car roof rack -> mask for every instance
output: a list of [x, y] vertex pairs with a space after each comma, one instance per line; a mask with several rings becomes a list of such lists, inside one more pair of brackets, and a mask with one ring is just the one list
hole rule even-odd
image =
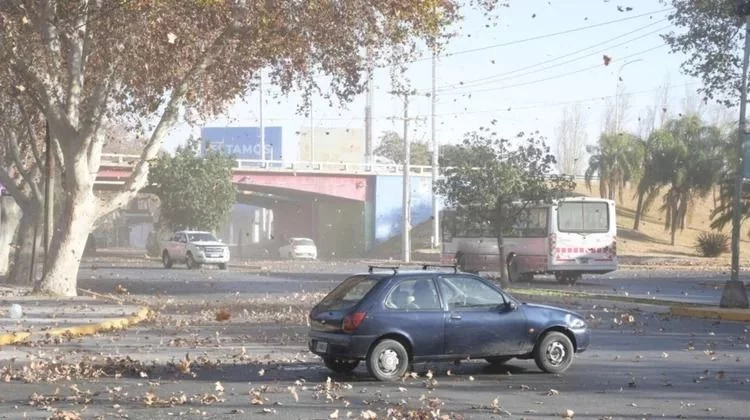
[[424, 264], [422, 267], [423, 270], [428, 270], [428, 268], [449, 268], [453, 269], [455, 273], [458, 273], [458, 266], [454, 264], [455, 265], [451, 265], [431, 264]]
[[389, 270], [393, 270], [394, 274], [398, 272], [399, 268], [399, 266], [385, 266], [369, 265], [368, 272], [371, 273], [376, 269]]

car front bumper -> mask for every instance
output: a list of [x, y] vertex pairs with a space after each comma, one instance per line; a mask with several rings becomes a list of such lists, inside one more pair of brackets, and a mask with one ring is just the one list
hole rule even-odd
[[581, 353], [585, 351], [588, 347], [590, 342], [590, 330], [587, 328], [583, 328], [579, 329], [570, 329], [575, 338], [576, 349], [576, 353]]
[[309, 333], [308, 343], [308, 347], [311, 352], [321, 357], [328, 358], [332, 357], [337, 358], [355, 360], [363, 360], [366, 358], [370, 348], [377, 336], [371, 336], [353, 335], [334, 333], [329, 333], [314, 331]]
[[216, 264], [229, 263], [230, 255], [228, 251], [225, 251], [219, 254], [215, 253], [197, 252], [197, 256], [196, 254], [195, 257], [196, 262], [203, 264]]

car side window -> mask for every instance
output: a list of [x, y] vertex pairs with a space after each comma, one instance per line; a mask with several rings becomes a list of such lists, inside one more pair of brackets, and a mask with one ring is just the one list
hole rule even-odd
[[407, 311], [412, 310], [440, 310], [441, 306], [435, 285], [432, 279], [423, 277], [412, 279], [403, 279], [391, 290], [385, 301], [385, 306], [390, 309]]
[[462, 276], [440, 276], [438, 279], [438, 284], [441, 294], [448, 304], [448, 310], [461, 309], [472, 309], [476, 310], [494, 308], [506, 303], [505, 297], [501, 293], [477, 278]]

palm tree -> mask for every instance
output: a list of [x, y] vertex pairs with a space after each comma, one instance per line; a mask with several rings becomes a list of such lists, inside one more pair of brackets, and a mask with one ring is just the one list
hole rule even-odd
[[664, 129], [673, 141], [660, 163], [664, 175], [668, 175], [668, 190], [664, 197], [664, 203], [662, 207], [666, 214], [665, 221], [665, 229], [669, 229], [671, 234], [671, 244], [674, 245], [677, 229], [684, 230], [686, 217], [691, 206], [696, 198], [707, 196], [718, 181], [724, 166], [723, 145], [725, 141], [719, 128], [712, 126], [704, 126], [698, 116], [692, 115], [666, 122]]
[[621, 202], [623, 200], [622, 193], [628, 182], [633, 182], [639, 179], [642, 172], [641, 163], [644, 151], [643, 142], [635, 136], [627, 133], [613, 134], [602, 133], [596, 146], [587, 146], [587, 150], [591, 155], [588, 168], [585, 173], [585, 181], [587, 188], [591, 191], [591, 182], [594, 176], [598, 175], [600, 195], [603, 198], [614, 199], [617, 191]]
[[633, 229], [638, 231], [642, 215], [647, 212], [658, 196], [660, 189], [670, 182], [673, 169], [672, 164], [676, 158], [676, 154], [680, 152], [671, 133], [663, 128], [651, 132], [647, 140], [642, 143], [644, 150], [642, 162], [642, 173], [636, 190], [637, 202]]

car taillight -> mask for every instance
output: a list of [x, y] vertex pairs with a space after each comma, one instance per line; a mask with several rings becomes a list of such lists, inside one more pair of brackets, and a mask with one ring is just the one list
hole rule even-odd
[[612, 255], [615, 256], [617, 255], [616, 248], [617, 250], [616, 243], [617, 242], [616, 237], [613, 239], [612, 246]]
[[348, 314], [343, 320], [342, 325], [342, 330], [345, 332], [352, 332], [357, 329], [362, 322], [366, 316], [366, 312], [356, 312]]
[[549, 253], [552, 257], [555, 253], [556, 245], [556, 234], [553, 233], [549, 235]]

